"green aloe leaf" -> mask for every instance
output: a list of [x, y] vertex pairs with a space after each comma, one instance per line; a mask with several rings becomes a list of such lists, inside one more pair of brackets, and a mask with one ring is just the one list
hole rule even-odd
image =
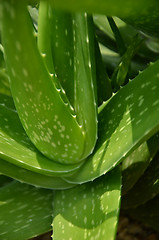
[[[30, 138], [43, 154], [50, 158], [61, 160], [68, 159], [68, 155], [76, 161], [83, 150], [83, 135], [80, 127], [73, 115], [70, 114], [69, 107], [63, 101], [60, 96], [59, 91], [53, 83], [54, 76], [50, 75], [45, 66], [43, 60], [38, 51], [33, 33], [32, 23], [31, 23], [25, 4], [18, 1], [13, 2], [7, 1], [3, 4], [3, 20], [2, 33], [6, 57], [6, 60], [11, 81], [11, 88], [21, 121]], [[61, 114], [63, 115], [63, 119], [58, 119]], [[78, 137], [74, 140], [74, 133]], [[12, 41], [7, 42], [7, 39], [12, 39]], [[23, 29], [24, 31], [19, 31], [19, 29]], [[26, 28], [22, 28], [24, 24]], [[7, 31], [9, 27], [11, 30]], [[72, 148], [72, 141], [74, 146]], [[74, 149], [76, 145], [78, 148]], [[70, 123], [72, 127], [70, 129]]]
[[44, 57], [44, 61], [48, 70], [51, 74], [55, 74], [54, 66], [52, 57], [51, 48], [51, 40], [50, 31], [49, 12], [49, 4], [45, 1], [40, 1], [38, 15], [38, 33], [37, 42], [38, 48], [40, 52], [43, 56]]
[[138, 75], [135, 79], [131, 81], [109, 100], [107, 104], [99, 114], [99, 133], [98, 135], [99, 139], [93, 154], [88, 159], [77, 173], [77, 174], [66, 179], [70, 182], [77, 183], [92, 180], [107, 172], [119, 163], [142, 143], [148, 139], [159, 130], [159, 121], [158, 117], [159, 107], [158, 93], [159, 89], [159, 77], [158, 73], [159, 65], [159, 61], [157, 61], [144, 71]]
[[87, 183], [69, 190], [62, 191], [58, 191], [55, 193], [55, 197], [53, 201], [54, 214], [53, 227], [53, 239], [56, 240], [60, 239], [67, 240], [71, 240], [86, 239], [90, 240], [95, 239], [97, 240], [114, 239], [115, 237], [118, 217], [120, 204], [121, 177], [119, 168], [117, 168], [104, 176], [98, 179], [93, 182]]
[[111, 79], [112, 83], [112, 87], [114, 91], [115, 92], [120, 89], [120, 86], [124, 86], [122, 85], [126, 84], [126, 78], [129, 71], [131, 61], [133, 57], [137, 51], [140, 46], [142, 42], [143, 41], [141, 37], [137, 34], [132, 40], [131, 44], [130, 44], [125, 52], [122, 57], [118, 65], [115, 69], [112, 75]]
[[[68, 164], [78, 162], [85, 158], [91, 152], [96, 140], [97, 125], [96, 112], [96, 103], [94, 94], [93, 79], [94, 74], [93, 69], [92, 47], [94, 47], [93, 43], [90, 43], [92, 38], [92, 28], [93, 24], [87, 14], [75, 14], [74, 25], [74, 37], [76, 38], [75, 55], [81, 62], [81, 64], [77, 61], [74, 66], [75, 90], [75, 112], [70, 104], [63, 90], [58, 83], [57, 76], [50, 72], [50, 66], [46, 68], [45, 61], [45, 55], [41, 55], [37, 48], [35, 39], [33, 35], [33, 27], [25, 4], [20, 2], [7, 0], [3, 5], [2, 28], [2, 34], [7, 66], [11, 81], [10, 80], [12, 95], [23, 126], [29, 137], [38, 149], [47, 157], [56, 161]], [[46, 52], [47, 66], [52, 63], [49, 55], [48, 57], [48, 49], [44, 49]], [[82, 92], [84, 87], [88, 94]], [[83, 32], [80, 39], [79, 31]], [[87, 99], [89, 106], [84, 103]], [[45, 31], [40, 32], [42, 35], [46, 33]], [[81, 97], [86, 100], [81, 102]], [[23, 28], [23, 32], [18, 30]], [[38, 44], [43, 47], [43, 44]]]
[[[97, 138], [97, 112], [96, 95], [95, 86], [96, 82], [95, 49], [94, 34], [93, 21], [92, 17], [85, 13], [78, 13], [73, 16], [74, 35], [74, 60], [75, 64], [74, 68], [75, 88], [75, 109], [77, 114], [77, 118], [80, 124], [83, 126], [85, 138], [85, 146], [84, 157], [89, 156], [93, 151]], [[89, 81], [86, 80], [89, 79]]]
[[75, 171], [79, 168], [81, 164], [65, 165], [51, 161], [39, 152], [31, 142], [24, 130], [22, 126], [17, 113], [15, 109], [13, 101], [11, 97], [1, 94], [0, 97], [0, 150], [0, 157], [5, 160], [20, 167], [25, 168], [31, 171], [46, 175], [53, 176], [64, 175]]
[[122, 189], [122, 193], [123, 195], [130, 190], [142, 175], [146, 169], [149, 165], [151, 161], [156, 154], [159, 149], [159, 135], [157, 134], [156, 134], [147, 141], [142, 144], [129, 155], [122, 163], [122, 185], [123, 183]]
[[51, 32], [50, 30], [51, 40], [51, 49], [53, 61], [54, 63], [55, 71], [61, 84], [65, 90], [67, 96], [72, 106], [74, 106], [74, 89], [75, 85], [74, 80], [74, 52], [73, 31], [73, 15], [70, 13], [66, 12], [58, 11], [50, 7], [49, 16], [50, 22], [49, 20]]
[[29, 170], [10, 163], [0, 158], [0, 168], [2, 173], [7, 176], [17, 180], [21, 182], [27, 183], [34, 186], [39, 187], [50, 189], [66, 189], [76, 186], [73, 184], [67, 183], [67, 182], [62, 179], [63, 178], [57, 177], [49, 176], [35, 172]]
[[14, 240], [12, 239], [21, 240], [26, 240], [30, 238], [41, 234], [51, 230], [52, 212], [52, 201], [53, 195], [52, 191], [43, 189], [36, 188], [25, 184], [20, 183], [13, 181], [15, 182], [11, 183], [4, 187], [0, 188], [0, 213], [1, 211], [0, 218], [0, 238], [4, 240]]
[[126, 209], [129, 208], [134, 208], [148, 201], [154, 197], [158, 194], [159, 194], [159, 152], [151, 162], [149, 166], [146, 170], [145, 172], [138, 181], [133, 187], [133, 188], [124, 195], [122, 200], [122, 207]]
[[126, 47], [123, 39], [121, 34], [120, 33], [120, 32], [113, 18], [111, 17], [107, 17], [109, 23], [115, 37], [117, 46], [120, 54], [121, 56], [125, 53], [126, 49]]
[[95, 58], [94, 54], [95, 49], [94, 36], [94, 31], [92, 17], [85, 13], [80, 14], [76, 13], [74, 14], [56, 11], [52, 8], [50, 12], [51, 18], [50, 24], [51, 30], [51, 38], [52, 54], [54, 62], [55, 68], [56, 73], [72, 105], [75, 109], [75, 114], [76, 112], [78, 122], [83, 126], [85, 137], [85, 149], [84, 156], [89, 155], [92, 150], [92, 146], [94, 146], [96, 141], [97, 125], [96, 93], [95, 86], [96, 82], [95, 63]]

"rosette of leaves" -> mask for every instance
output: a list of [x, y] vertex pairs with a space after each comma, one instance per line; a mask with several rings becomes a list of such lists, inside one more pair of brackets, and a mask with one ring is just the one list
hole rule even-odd
[[[159, 61], [153, 63], [131, 81], [127, 79], [131, 65], [131, 61], [142, 41], [137, 35], [133, 36], [133, 40], [126, 47], [113, 19], [108, 18], [120, 52], [120, 62], [115, 68], [111, 77], [107, 75], [95, 31], [92, 15], [85, 12], [65, 12], [67, 4], [54, 1], [56, 5], [41, 0], [34, 10], [31, 18], [26, 1], [7, 0], [0, 2], [1, 12], [1, 33], [2, 39], [1, 64], [0, 123], [0, 179], [1, 183], [0, 194], [0, 236], [2, 240], [25, 240], [53, 229], [53, 239], [73, 240], [82, 239], [114, 239], [115, 237], [120, 206], [121, 188], [121, 170], [129, 171], [128, 166], [142, 161], [142, 167], [135, 169], [137, 176], [132, 174], [132, 178], [125, 176], [125, 193], [133, 186], [149, 165], [150, 161], [158, 151], [159, 111], [158, 91], [159, 87]], [[87, 9], [89, 13], [96, 7], [95, 3], [85, 6], [86, 2], [79, 6], [79, 10]], [[110, 14], [118, 13], [108, 0], [107, 7]], [[119, 17], [127, 17], [129, 10], [121, 10]], [[75, 10], [75, 4], [68, 3], [69, 10]], [[142, 159], [136, 160], [139, 152], [143, 152]], [[98, 13], [104, 11], [101, 3], [101, 10], [97, 8]], [[136, 8], [136, 4], [131, 3], [132, 7]], [[62, 10], [56, 10], [60, 5]], [[38, 10], [38, 24], [36, 17]], [[120, 163], [124, 161], [121, 169]], [[7, 83], [9, 77], [9, 88]]]

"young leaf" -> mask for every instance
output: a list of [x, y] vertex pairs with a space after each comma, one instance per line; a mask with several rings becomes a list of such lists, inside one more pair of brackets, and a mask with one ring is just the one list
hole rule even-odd
[[122, 86], [126, 83], [126, 79], [129, 69], [131, 65], [130, 65], [132, 58], [135, 54], [140, 46], [143, 40], [142, 41], [141, 37], [137, 34], [133, 39], [130, 45], [129, 45], [127, 49], [123, 55], [121, 59], [119, 64], [118, 65], [115, 69], [114, 71], [111, 79], [112, 83], [112, 87], [114, 91], [115, 92], [120, 89], [120, 86]]
[[51, 32], [51, 38], [52, 54], [54, 62], [56, 73], [59, 78], [62, 85], [65, 90], [69, 100], [70, 100], [75, 111], [76, 116], [79, 123], [82, 126], [85, 139], [85, 150], [83, 154], [83, 158], [89, 155], [93, 148], [96, 142], [97, 134], [97, 119], [96, 92], [95, 87], [96, 83], [95, 60], [95, 52], [94, 33], [92, 17], [85, 13], [77, 13], [73, 14], [65, 12], [56, 11], [52, 8], [50, 11], [51, 18], [50, 22]]
[[121, 34], [120, 33], [120, 32], [113, 18], [111, 17], [107, 17], [108, 21], [113, 32], [116, 40], [116, 43], [118, 47], [119, 52], [121, 56], [125, 53], [126, 49], [124, 41]]
[[75, 110], [77, 114], [77, 118], [79, 123], [83, 126], [83, 131], [85, 138], [85, 149], [83, 155], [86, 157], [90, 155], [93, 151], [97, 138], [97, 112], [96, 97], [95, 86], [96, 82], [95, 51], [93, 21], [92, 17], [85, 13], [78, 13], [73, 15], [73, 21], [74, 53], [74, 64], [75, 98]]
[[55, 193], [55, 197], [53, 201], [54, 214], [53, 225], [53, 239], [56, 240], [61, 239], [66, 240], [70, 239], [71, 240], [87, 239], [90, 240], [94, 239], [99, 240], [104, 240], [106, 239], [113, 240], [115, 237], [118, 217], [120, 204], [120, 196], [121, 180], [119, 167], [104, 176], [92, 182], [81, 185], [69, 190], [62, 191], [58, 191]]
[[44, 61], [48, 70], [51, 74], [55, 74], [54, 66], [52, 57], [51, 48], [51, 42], [50, 31], [49, 14], [49, 4], [45, 1], [40, 1], [39, 7], [38, 24], [38, 33], [37, 44], [40, 52], [44, 57]]
[[54, 9], [50, 5], [49, 16], [50, 31], [51, 45], [51, 51], [55, 69], [55, 71], [60, 82], [62, 86], [65, 91], [68, 98], [72, 106], [74, 106], [74, 73], [74, 53], [73, 32], [73, 23], [72, 14], [67, 12], [58, 11]]

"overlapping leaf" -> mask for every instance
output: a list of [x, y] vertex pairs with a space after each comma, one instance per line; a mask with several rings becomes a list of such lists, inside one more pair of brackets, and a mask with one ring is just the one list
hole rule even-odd
[[[23, 2], [7, 0], [0, 2], [4, 5], [3, 26], [3, 39], [5, 44], [7, 64], [11, 80], [12, 92], [20, 118], [25, 129], [32, 141], [46, 157], [45, 157], [36, 149], [27, 136], [21, 124], [13, 103], [12, 99], [0, 94], [0, 158], [0, 171], [8, 176], [40, 187], [58, 189], [72, 188], [75, 184], [86, 183], [64, 191], [56, 191], [54, 203], [54, 238], [70, 240], [77, 239], [114, 239], [120, 201], [120, 190], [121, 182], [119, 168], [107, 173], [144, 142], [159, 130], [159, 102], [158, 98], [159, 84], [158, 77], [159, 61], [156, 62], [122, 89], [105, 104], [100, 107], [98, 140], [94, 152], [86, 160], [85, 164], [66, 165], [50, 161], [47, 157], [63, 162], [64, 158], [68, 158], [66, 144], [62, 139], [65, 138], [63, 131], [67, 128], [67, 140], [71, 137], [70, 156], [72, 149], [84, 156], [88, 155], [87, 147], [92, 150], [96, 137], [96, 104], [94, 90], [95, 63], [94, 58], [94, 35], [92, 27], [92, 19], [86, 14], [73, 14], [71, 28], [66, 27], [65, 32], [58, 31], [59, 24], [55, 25], [56, 35], [54, 41], [55, 47], [49, 43], [51, 38], [47, 38], [49, 12], [47, 8], [41, 14], [47, 18], [42, 23], [42, 39], [39, 34], [38, 40], [45, 41], [38, 44], [39, 52], [37, 48], [36, 41], [32, 35], [33, 29]], [[51, 191], [42, 190], [18, 183], [13, 183], [0, 190], [1, 196], [0, 209], [2, 209], [0, 234], [3, 239], [25, 239], [41, 233], [50, 230]], [[65, 76], [68, 65], [74, 61], [74, 65], [69, 72], [75, 76], [75, 85], [71, 83], [65, 91], [70, 96], [67, 98], [64, 91], [59, 83], [54, 71], [53, 57], [57, 59], [59, 48], [51, 56], [50, 49], [55, 49], [61, 41], [55, 41], [59, 38], [65, 38], [65, 43], [74, 42], [74, 52], [66, 66], [60, 77]], [[76, 8], [91, 11], [97, 7], [97, 11], [105, 12], [106, 6], [109, 13], [116, 13], [122, 16], [128, 16], [130, 12], [126, 7], [122, 9], [117, 7], [121, 2], [115, 1], [117, 5], [112, 4], [112, 1], [103, 1], [99, 4], [92, 0], [91, 6], [87, 1], [72, 4], [68, 1], [55, 1], [54, 6], [72, 10]], [[146, 196], [147, 201], [154, 193], [158, 195], [158, 176], [154, 175], [152, 182], [155, 187]], [[12, 232], [5, 231], [13, 220], [13, 203], [16, 207], [17, 213], [16, 229], [12, 227]], [[142, 0], [137, 2], [129, 1], [129, 7], [135, 9], [141, 10]], [[51, 148], [43, 149], [43, 142], [50, 143], [54, 147], [59, 147], [57, 155]], [[50, 124], [54, 117], [54, 128], [57, 132], [54, 139]], [[69, 30], [74, 26], [73, 36], [67, 39]], [[75, 95], [70, 91], [69, 86], [75, 86]], [[18, 32], [24, 25], [26, 26], [26, 31]], [[145, 8], [151, 3], [144, 2]], [[152, 0], [151, 5], [155, 4], [157, 0]], [[62, 150], [64, 155], [59, 159]], [[42, 2], [43, 6], [47, 6], [46, 2]], [[5, 211], [10, 212], [5, 217]], [[87, 78], [92, 81], [86, 83]], [[86, 140], [85, 147], [82, 140]], [[63, 62], [70, 58], [65, 57]], [[30, 197], [25, 198], [28, 192]], [[31, 210], [34, 215], [29, 215]], [[33, 63], [37, 63], [33, 69]], [[54, 141], [58, 139], [56, 146]], [[150, 166], [152, 173], [154, 168]], [[66, 49], [70, 52], [67, 44]], [[33, 205], [35, 200], [38, 204]], [[41, 143], [38, 147], [37, 141]], [[56, 100], [57, 105], [52, 100]], [[60, 135], [61, 139], [56, 138]], [[36, 84], [33, 83], [36, 78]], [[74, 108], [71, 107], [70, 102]]]
[[[1, 115], [0, 122], [0, 154], [1, 158], [12, 164], [14, 164], [18, 167], [25, 168], [28, 170], [33, 172], [50, 176], [58, 176], [58, 175], [70, 173], [80, 167], [80, 164], [70, 165], [64, 165], [51, 161], [42, 155], [35, 147], [31, 142], [24, 130], [22, 126], [14, 106], [12, 98], [1, 94], [0, 97], [0, 117]], [[7, 176], [7, 172], [2, 172], [5, 173]]]
[[157, 61], [140, 74], [132, 81], [124, 87], [114, 96], [109, 101], [100, 113], [99, 116], [99, 133], [98, 135], [99, 139], [93, 154], [89, 158], [77, 173], [77, 174], [68, 178], [64, 178], [67, 180], [74, 183], [85, 182], [94, 179], [110, 170], [122, 160], [144, 141], [148, 139], [159, 130], [159, 119], [158, 121], [159, 107], [158, 93], [159, 89], [159, 76], [158, 71], [159, 65], [159, 61]]
[[[75, 99], [75, 111], [70, 104], [64, 91], [61, 87], [57, 77], [51, 69], [50, 48], [48, 43], [47, 48], [43, 50], [43, 44], [39, 41], [40, 51], [44, 51], [41, 56], [37, 48], [35, 39], [33, 35], [33, 28], [25, 4], [20, 2], [8, 0], [2, 4], [3, 9], [2, 34], [6, 58], [6, 62], [11, 82], [11, 90], [20, 119], [29, 137], [36, 147], [47, 157], [55, 161], [71, 164], [80, 161], [90, 154], [95, 143], [96, 139], [97, 126], [96, 111], [96, 103], [93, 85], [94, 71], [92, 65], [94, 61], [93, 50], [94, 47], [91, 28], [92, 24], [90, 18], [85, 14], [75, 14], [72, 21], [76, 23], [73, 30], [73, 35], [76, 40], [74, 43], [74, 49], [75, 59], [80, 59], [80, 65], [78, 61], [74, 63]], [[47, 38], [42, 36], [47, 32], [42, 31], [40, 39], [42, 38], [42, 43]], [[79, 30], [83, 32], [80, 38]], [[47, 10], [46, 12], [46, 24], [47, 26]], [[84, 94], [83, 88], [88, 92]], [[8, 27], [10, 27], [11, 31], [7, 31]], [[48, 38], [50, 38], [50, 32], [48, 32]], [[87, 101], [90, 107], [84, 103]], [[18, 30], [23, 28], [23, 32]]]
[[81, 185], [69, 190], [63, 191], [58, 191], [55, 193], [54, 204], [53, 237], [54, 240], [62, 239], [64, 240], [73, 239], [71, 240], [87, 239], [89, 240], [94, 239], [98, 239], [103, 240], [108, 239], [113, 240], [115, 236], [116, 232], [117, 222], [119, 212], [120, 202], [120, 190], [121, 184], [120, 171], [118, 167], [115, 170], [104, 176], [92, 182]]
[[0, 238], [4, 240], [14, 240], [12, 239], [21, 240], [26, 240], [30, 238], [46, 232], [51, 230], [52, 212], [52, 199], [53, 195], [52, 191], [48, 190], [40, 189], [24, 184], [16, 182], [13, 182], [2, 188], [0, 188], [0, 213], [1, 211], [0, 218]]

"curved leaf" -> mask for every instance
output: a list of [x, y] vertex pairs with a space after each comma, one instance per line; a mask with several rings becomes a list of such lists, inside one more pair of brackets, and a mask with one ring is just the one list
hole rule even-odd
[[[2, 3], [3, 10], [2, 29], [2, 34], [7, 66], [11, 82], [10, 81], [12, 94], [22, 123], [30, 139], [45, 156], [54, 160], [65, 163], [74, 163], [80, 160], [84, 150], [84, 138], [82, 130], [71, 110], [70, 105], [63, 101], [59, 92], [63, 90], [57, 88], [55, 84], [57, 82], [55, 74], [53, 76], [47, 71], [42, 58], [37, 48], [35, 39], [33, 35], [33, 28], [24, 2], [8, 0]], [[22, 28], [24, 24], [26, 28]]]
[[52, 216], [51, 218], [52, 210], [52, 204], [53, 192], [49, 190], [40, 189], [21, 183], [13, 182], [2, 188], [0, 188], [0, 213], [1, 211], [0, 218], [0, 238], [4, 240], [14, 240], [12, 239], [21, 240], [26, 240], [30, 238], [41, 234], [51, 230], [51, 226]]
[[98, 141], [94, 152], [75, 175], [64, 179], [69, 182], [76, 183], [86, 182], [94, 179], [104, 174], [117, 165], [137, 147], [142, 143], [148, 139], [159, 130], [159, 120], [158, 116], [159, 112], [159, 101], [158, 97], [159, 85], [159, 75], [158, 71], [159, 67], [159, 60], [154, 63], [136, 77], [133, 81], [131, 81], [110, 99], [99, 115], [99, 128]]
[[61, 239], [65, 240], [72, 239], [72, 240], [87, 239], [89, 240], [94, 239], [98, 240], [113, 239], [115, 238], [118, 217], [120, 204], [120, 200], [121, 180], [119, 167], [104, 176], [98, 179], [93, 182], [87, 183], [69, 190], [61, 191], [56, 191], [53, 203], [54, 210], [53, 231], [53, 239], [56, 240]]
[[72, 165], [66, 165], [51, 161], [41, 154], [35, 147], [31, 142], [24, 130], [19, 119], [17, 112], [16, 112], [12, 98], [1, 94], [0, 97], [0, 157], [5, 160], [20, 167], [45, 175], [56, 176], [63, 174], [68, 174], [75, 171], [80, 167], [81, 163]]
[[36, 172], [31, 171], [10, 163], [2, 159], [0, 159], [0, 166], [1, 172], [7, 176], [22, 182], [38, 187], [50, 189], [66, 189], [74, 187], [76, 185], [70, 184], [68, 183], [61, 178], [59, 177], [48, 176], [43, 174], [40, 174]]

